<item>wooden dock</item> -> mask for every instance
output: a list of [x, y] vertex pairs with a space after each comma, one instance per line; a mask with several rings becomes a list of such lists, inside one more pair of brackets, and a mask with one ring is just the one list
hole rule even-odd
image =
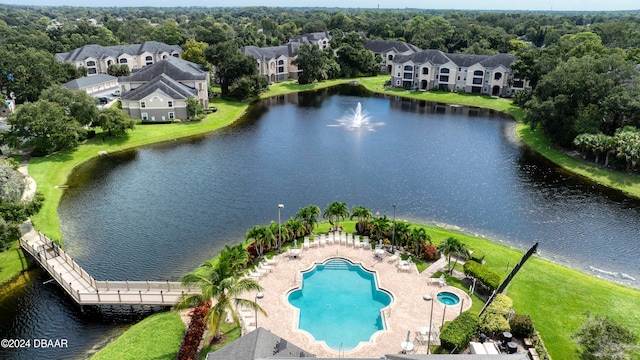
[[90, 275], [56, 244], [42, 234], [32, 228], [20, 237], [20, 244], [24, 250], [30, 254], [79, 305], [150, 305], [173, 306], [180, 300], [183, 294], [193, 294], [200, 293], [200, 289], [186, 287], [179, 282], [159, 281], [97, 281]]

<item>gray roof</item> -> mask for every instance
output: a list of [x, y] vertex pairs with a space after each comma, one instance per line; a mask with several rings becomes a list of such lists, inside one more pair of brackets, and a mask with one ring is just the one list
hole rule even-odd
[[302, 43], [296, 42], [290, 42], [280, 46], [270, 47], [266, 47], [262, 48], [254, 46], [245, 46], [240, 48], [240, 50], [243, 54], [252, 56], [259, 60], [268, 60], [272, 59], [277, 58], [283, 55], [290, 57], [295, 56], [295, 52]]
[[140, 82], [149, 81], [163, 74], [167, 75], [173, 79], [178, 81], [193, 80], [206, 80], [208, 73], [208, 71], [200, 65], [174, 57], [167, 57], [167, 58], [151, 65], [146, 66], [133, 72], [128, 76], [119, 77], [119, 82]]
[[402, 41], [392, 40], [373, 40], [369, 39], [365, 45], [365, 49], [373, 51], [375, 53], [385, 53], [394, 50], [398, 53], [402, 53], [407, 51], [418, 52], [422, 50], [416, 46]]
[[441, 65], [451, 61], [461, 67], [469, 67], [475, 64], [480, 64], [486, 68], [495, 68], [501, 65], [508, 69], [510, 69], [511, 64], [515, 62], [516, 58], [514, 55], [501, 53], [494, 55], [457, 54], [446, 54], [438, 50], [424, 50], [408, 55], [399, 55], [395, 57], [394, 62], [399, 63], [403, 63], [409, 61], [419, 64], [425, 63], [429, 61], [434, 64]]
[[319, 32], [304, 34], [290, 39], [290, 42], [314, 42], [324, 38], [330, 39], [331, 41], [332, 37], [328, 31], [323, 31], [325, 32]]
[[117, 79], [117, 77], [105, 74], [98, 74], [96, 75], [83, 77], [75, 79], [63, 84], [66, 87], [70, 89], [81, 89], [95, 85], [111, 81]]
[[140, 55], [146, 52], [157, 54], [157, 53], [168, 52], [175, 52], [182, 53], [182, 49], [177, 45], [168, 45], [160, 42], [152, 41], [147, 41], [141, 44], [122, 45], [110, 46], [103, 46], [95, 44], [86, 45], [66, 53], [56, 53], [55, 56], [57, 60], [64, 62], [73, 62], [82, 61], [88, 58], [93, 58], [100, 59], [108, 57], [112, 57], [116, 58], [123, 54], [136, 55]]
[[247, 360], [266, 359], [283, 358], [287, 359], [291, 358], [312, 357], [316, 356], [311, 354], [282, 338], [263, 328], [259, 328], [243, 336], [233, 342], [218, 350], [207, 355], [206, 360]]
[[450, 60], [443, 51], [435, 50], [424, 50], [408, 55], [399, 55], [394, 58], [394, 62], [403, 63], [411, 60], [415, 63], [425, 63], [429, 61], [434, 64], [439, 65], [449, 62]]
[[160, 75], [141, 86], [135, 89], [129, 91], [122, 94], [121, 99], [124, 100], [131, 100], [138, 101], [143, 99], [153, 93], [160, 93], [172, 99], [186, 99], [190, 97], [197, 97], [198, 93], [197, 90], [184, 85], [164, 74], [160, 74]]
[[108, 57], [112, 57], [116, 58], [123, 54], [136, 55], [140, 55], [146, 52], [157, 54], [164, 52], [177, 52], [182, 55], [182, 48], [177, 45], [167, 45], [167, 44], [155, 41], [146, 41], [140, 44], [105, 46], [94, 44], [83, 46], [66, 53], [57, 53], [55, 56], [58, 61], [69, 62], [83, 61], [88, 58], [103, 59]]

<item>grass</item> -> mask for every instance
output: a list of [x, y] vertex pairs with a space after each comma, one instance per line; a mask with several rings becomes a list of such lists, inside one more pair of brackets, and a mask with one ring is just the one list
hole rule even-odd
[[0, 253], [0, 284], [7, 283], [20, 273], [28, 269], [30, 262], [25, 256], [24, 252], [20, 247], [18, 241], [15, 241], [10, 249]]
[[164, 312], [162, 313], [154, 314], [134, 325], [122, 335], [90, 358], [94, 360], [125, 359], [175, 359], [185, 331], [185, 326], [177, 312]]

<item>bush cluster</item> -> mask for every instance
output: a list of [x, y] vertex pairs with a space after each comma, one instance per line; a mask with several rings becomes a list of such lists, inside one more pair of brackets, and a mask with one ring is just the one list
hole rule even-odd
[[423, 260], [431, 261], [436, 260], [439, 258], [440, 254], [436, 246], [430, 245], [426, 245], [423, 252], [422, 257]]
[[482, 264], [485, 258], [485, 254], [482, 250], [475, 248], [470, 248], [468, 249], [472, 252], [469, 258], [471, 260], [475, 261], [480, 264]]
[[465, 275], [470, 276], [476, 278], [481, 282], [491, 291], [492, 291], [498, 288], [501, 282], [501, 278], [499, 274], [483, 266], [479, 263], [475, 261], [470, 260], [465, 263], [464, 267], [464, 271]]
[[204, 319], [207, 313], [207, 306], [201, 306], [195, 308], [190, 314], [191, 320], [180, 347], [177, 358], [179, 360], [191, 360], [196, 359], [199, 345], [206, 328]]
[[471, 339], [477, 334], [478, 326], [478, 317], [467, 311], [463, 313], [453, 321], [447, 322], [443, 325], [440, 336], [441, 346], [446, 349], [451, 350], [456, 349], [460, 350], [466, 348]]
[[506, 318], [513, 305], [512, 299], [503, 294], [497, 294], [490, 305], [487, 308], [485, 313], [481, 316], [479, 328], [482, 333], [489, 334], [494, 336], [499, 333], [511, 331], [510, 325]]
[[526, 338], [532, 336], [534, 332], [534, 327], [531, 319], [528, 315], [516, 314], [511, 317], [509, 321], [511, 329], [512, 334], [519, 338]]

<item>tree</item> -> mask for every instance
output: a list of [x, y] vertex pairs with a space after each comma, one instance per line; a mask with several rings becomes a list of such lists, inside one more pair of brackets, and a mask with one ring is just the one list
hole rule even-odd
[[335, 201], [327, 206], [323, 213], [323, 217], [329, 220], [330, 224], [334, 225], [335, 230], [339, 228], [339, 221], [348, 217], [350, 213], [347, 205], [345, 202], [341, 202]]
[[[438, 248], [447, 258], [450, 265], [451, 259], [452, 254], [461, 255], [468, 254], [468, 250], [465, 245], [455, 238], [450, 237], [443, 241]], [[457, 257], [454, 266], [450, 267], [450, 272], [452, 273], [454, 268], [457, 263]]]
[[129, 117], [125, 111], [114, 107], [110, 107], [108, 108], [103, 108], [99, 113], [96, 125], [101, 127], [103, 131], [107, 132], [109, 137], [120, 134], [124, 134], [129, 129], [134, 129], [135, 125], [135, 121]]
[[301, 220], [306, 230], [306, 234], [312, 233], [314, 229], [318, 222], [317, 217], [322, 213], [319, 207], [315, 205], [311, 205], [302, 208], [301, 207], [294, 217], [297, 219]]
[[189, 119], [197, 120], [201, 120], [204, 116], [205, 112], [199, 101], [195, 98], [194, 97], [190, 97], [186, 99], [187, 105], [187, 111]]
[[259, 258], [264, 255], [265, 247], [268, 251], [272, 247], [275, 242], [276, 238], [270, 227], [264, 227], [256, 225], [252, 229], [248, 230], [245, 236], [247, 240], [253, 239], [257, 250]]
[[107, 73], [112, 76], [120, 77], [121, 76], [129, 76], [130, 74], [130, 69], [128, 65], [126, 64], [110, 64], [107, 69]]
[[637, 344], [637, 336], [630, 330], [606, 315], [597, 315], [593, 316], [587, 312], [587, 318], [578, 331], [574, 336], [579, 347], [577, 351], [579, 360], [616, 360], [637, 359], [639, 354]]
[[79, 138], [84, 137], [85, 131], [81, 125], [72, 117], [66, 114], [63, 108], [59, 105], [42, 100], [32, 103], [26, 103], [21, 106], [8, 118], [7, 123], [11, 126], [6, 135], [7, 144], [12, 147], [24, 146], [29, 147], [34, 147], [34, 156], [40, 156], [50, 154], [57, 151], [77, 146]]
[[236, 80], [244, 76], [258, 75], [256, 59], [250, 56], [245, 55], [239, 52], [237, 44], [231, 40], [226, 42], [212, 45], [205, 49], [205, 59], [215, 67], [215, 74], [220, 84], [222, 96], [227, 96], [231, 86]]
[[422, 252], [422, 248], [423, 244], [427, 243], [431, 246], [431, 239], [424, 228], [413, 226], [410, 230], [407, 242], [416, 257], [419, 257]]
[[372, 220], [372, 225], [370, 238], [377, 240], [382, 240], [390, 236], [392, 222], [385, 214], [381, 217], [377, 217]]
[[350, 218], [353, 220], [354, 218], [357, 219], [356, 228], [357, 233], [364, 234], [364, 232], [367, 227], [368, 223], [368, 219], [372, 217], [372, 211], [362, 206], [353, 207]]
[[240, 258], [237, 251], [225, 248], [217, 259], [208, 261], [203, 264], [193, 272], [186, 275], [182, 278], [182, 283], [191, 286], [199, 286], [201, 294], [194, 294], [184, 295], [175, 307], [182, 309], [195, 306], [207, 306], [208, 310], [205, 319], [213, 332], [215, 341], [221, 337], [220, 326], [228, 310], [236, 316], [235, 307], [254, 309], [266, 315], [265, 310], [252, 300], [240, 298], [243, 293], [255, 291], [261, 291], [264, 289], [252, 278], [238, 278], [237, 274], [239, 269], [243, 266], [242, 262], [244, 258]]
[[253, 74], [255, 75], [243, 76], [235, 80], [229, 88], [228, 96], [234, 98], [242, 100], [259, 97], [260, 93], [268, 88], [268, 81], [266, 77], [262, 75], [258, 74]]
[[58, 104], [63, 110], [65, 114], [70, 116], [75, 119], [78, 123], [84, 126], [90, 126], [97, 118], [98, 114], [98, 110], [96, 106], [97, 101], [94, 97], [90, 96], [84, 91], [74, 91], [59, 85], [53, 85], [42, 92], [39, 99]]
[[204, 51], [208, 45], [206, 42], [200, 42], [193, 39], [188, 39], [183, 46], [183, 50], [182, 57], [185, 60], [195, 63], [199, 64], [204, 65], [206, 64], [206, 60], [204, 55]]
[[320, 81], [328, 78], [327, 68], [324, 53], [318, 46], [307, 43], [303, 43], [296, 51], [297, 55], [296, 59], [294, 59], [293, 64], [298, 66], [298, 67], [301, 72], [298, 77], [298, 84], [304, 84], [311, 83], [314, 81]]
[[337, 62], [339, 66], [341, 76], [346, 77], [354, 77], [362, 75], [373, 75], [377, 73], [379, 64], [376, 61], [373, 52], [364, 48], [365, 40], [356, 33], [351, 33], [341, 36], [336, 36], [332, 41], [332, 48], [336, 49], [337, 58]]

